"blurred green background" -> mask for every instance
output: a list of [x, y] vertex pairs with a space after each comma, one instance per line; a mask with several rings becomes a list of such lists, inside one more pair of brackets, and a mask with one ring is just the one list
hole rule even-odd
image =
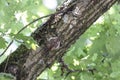
[[[97, 20], [81, 37], [77, 40], [75, 44], [71, 46], [64, 57], [65, 64], [67, 64], [71, 70], [77, 70], [79, 71], [71, 72], [67, 77], [66, 75], [67, 71], [63, 72], [62, 72], [60, 67], [61, 65], [57, 62], [49, 69], [45, 70], [38, 78], [38, 80], [120, 80], [120, 56], [119, 51], [120, 53], [120, 46], [119, 48], [120, 42], [120, 6], [116, 4], [114, 6]], [[2, 53], [9, 43], [13, 38], [13, 37], [19, 30], [30, 22], [34, 19], [38, 18], [51, 13], [55, 12], [56, 7], [61, 4], [64, 0], [0, 0], [0, 54]], [[44, 22], [47, 18], [38, 21], [31, 25], [23, 31], [15, 38], [14, 42], [3, 56], [0, 57], [0, 63], [12, 52], [21, 44], [24, 42], [24, 43], [28, 48], [32, 48], [35, 49], [35, 45], [36, 45], [34, 41], [30, 36], [30, 35], [38, 26]], [[93, 74], [90, 70], [92, 70], [95, 69]], [[80, 70], [82, 71], [80, 73], [79, 69]], [[63, 73], [62, 77], [61, 73]]]

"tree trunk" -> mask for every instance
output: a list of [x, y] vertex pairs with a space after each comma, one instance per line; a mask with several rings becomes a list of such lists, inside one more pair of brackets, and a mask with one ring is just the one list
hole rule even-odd
[[53, 16], [52, 14], [51, 17], [41, 26], [36, 29], [34, 33], [32, 33], [32, 37], [36, 40], [40, 47], [39, 47], [35, 50], [28, 49], [23, 45], [22, 45], [11, 55], [7, 64], [6, 69], [5, 67], [5, 63], [7, 62], [2, 63], [0, 67], [0, 72], [4, 72], [3, 71], [11, 73], [17, 77], [17, 80], [36, 80], [36, 77], [42, 73], [45, 69], [51, 67], [51, 66], [55, 61], [60, 59], [65, 53], [70, 46], [89, 28], [96, 20], [97, 19], [113, 5], [117, 0], [66, 0], [56, 12]]

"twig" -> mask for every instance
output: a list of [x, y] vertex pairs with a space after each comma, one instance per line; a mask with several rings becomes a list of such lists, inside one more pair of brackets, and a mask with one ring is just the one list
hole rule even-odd
[[43, 16], [34, 20], [28, 24], [18, 31], [16, 35], [15, 36], [21, 32], [30, 25], [39, 20], [50, 16], [55, 14], [57, 13], [53, 13], [45, 16]]
[[[4, 72], [6, 72], [8, 61], [9, 63], [10, 54], [7, 58], [6, 64], [5, 65]], [[10, 52], [12, 52], [11, 50]]]
[[5, 52], [6, 52], [13, 42], [15, 40], [12, 40], [8, 45], [5, 50], [4, 50], [2, 54], [0, 54], [1, 57]]
[[[77, 70], [71, 69], [70, 69], [68, 65], [64, 63], [64, 62], [61, 58], [59, 62], [61, 64], [60, 68], [61, 66], [61, 75], [62, 77], [64, 73], [65, 75], [65, 79], [64, 77], [65, 80], [69, 74], [78, 72], [79, 73], [86, 71], [87, 70], [83, 70], [75, 69]], [[65, 73], [65, 69], [67, 72]]]
[[45, 16], [43, 16], [34, 20], [19, 30], [15, 35], [12, 40], [8, 45], [6, 48], [0, 55], [1, 56], [6, 52], [13, 42], [15, 37], [25, 29], [30, 25], [39, 20], [50, 16], [55, 14], [59, 14], [57, 13], [53, 13]]

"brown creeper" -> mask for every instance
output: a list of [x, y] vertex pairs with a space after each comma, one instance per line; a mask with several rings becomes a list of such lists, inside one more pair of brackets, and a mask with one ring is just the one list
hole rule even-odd
[[48, 39], [48, 41], [46, 45], [49, 50], [55, 50], [59, 48], [60, 46], [60, 39], [57, 37], [52, 37]]

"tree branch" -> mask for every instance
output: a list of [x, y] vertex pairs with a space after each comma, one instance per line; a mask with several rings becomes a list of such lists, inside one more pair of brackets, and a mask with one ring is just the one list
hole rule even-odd
[[[42, 73], [45, 69], [51, 67], [51, 66], [54, 62], [56, 60], [62, 57], [70, 46], [89, 28], [91, 24], [92, 24], [105, 12], [117, 1], [115, 0], [68, 0], [64, 2], [62, 6], [58, 11], [64, 11], [64, 12], [57, 14], [54, 15], [49, 18], [47, 22], [42, 25], [42, 26], [37, 28], [33, 34], [32, 32], [32, 37], [36, 40], [40, 47], [38, 47], [35, 51], [33, 50], [29, 50], [22, 46], [18, 51], [18, 52], [22, 53], [19, 55], [25, 55], [26, 53], [26, 56], [22, 56], [23, 57], [19, 58], [20, 56], [13, 56], [11, 60], [12, 61], [16, 62], [17, 64], [18, 69], [16, 75], [18, 75], [17, 79], [20, 80], [35, 80], [38, 75]], [[8, 65], [7, 68], [7, 72], [14, 73], [16, 73], [8, 69], [11, 69], [12, 65]], [[0, 71], [2, 71], [2, 68], [0, 68]], [[21, 51], [21, 52], [19, 51], [20, 49]], [[19, 63], [20, 67], [18, 65]], [[22, 50], [23, 48], [23, 52]], [[16, 59], [18, 60], [15, 60]]]

